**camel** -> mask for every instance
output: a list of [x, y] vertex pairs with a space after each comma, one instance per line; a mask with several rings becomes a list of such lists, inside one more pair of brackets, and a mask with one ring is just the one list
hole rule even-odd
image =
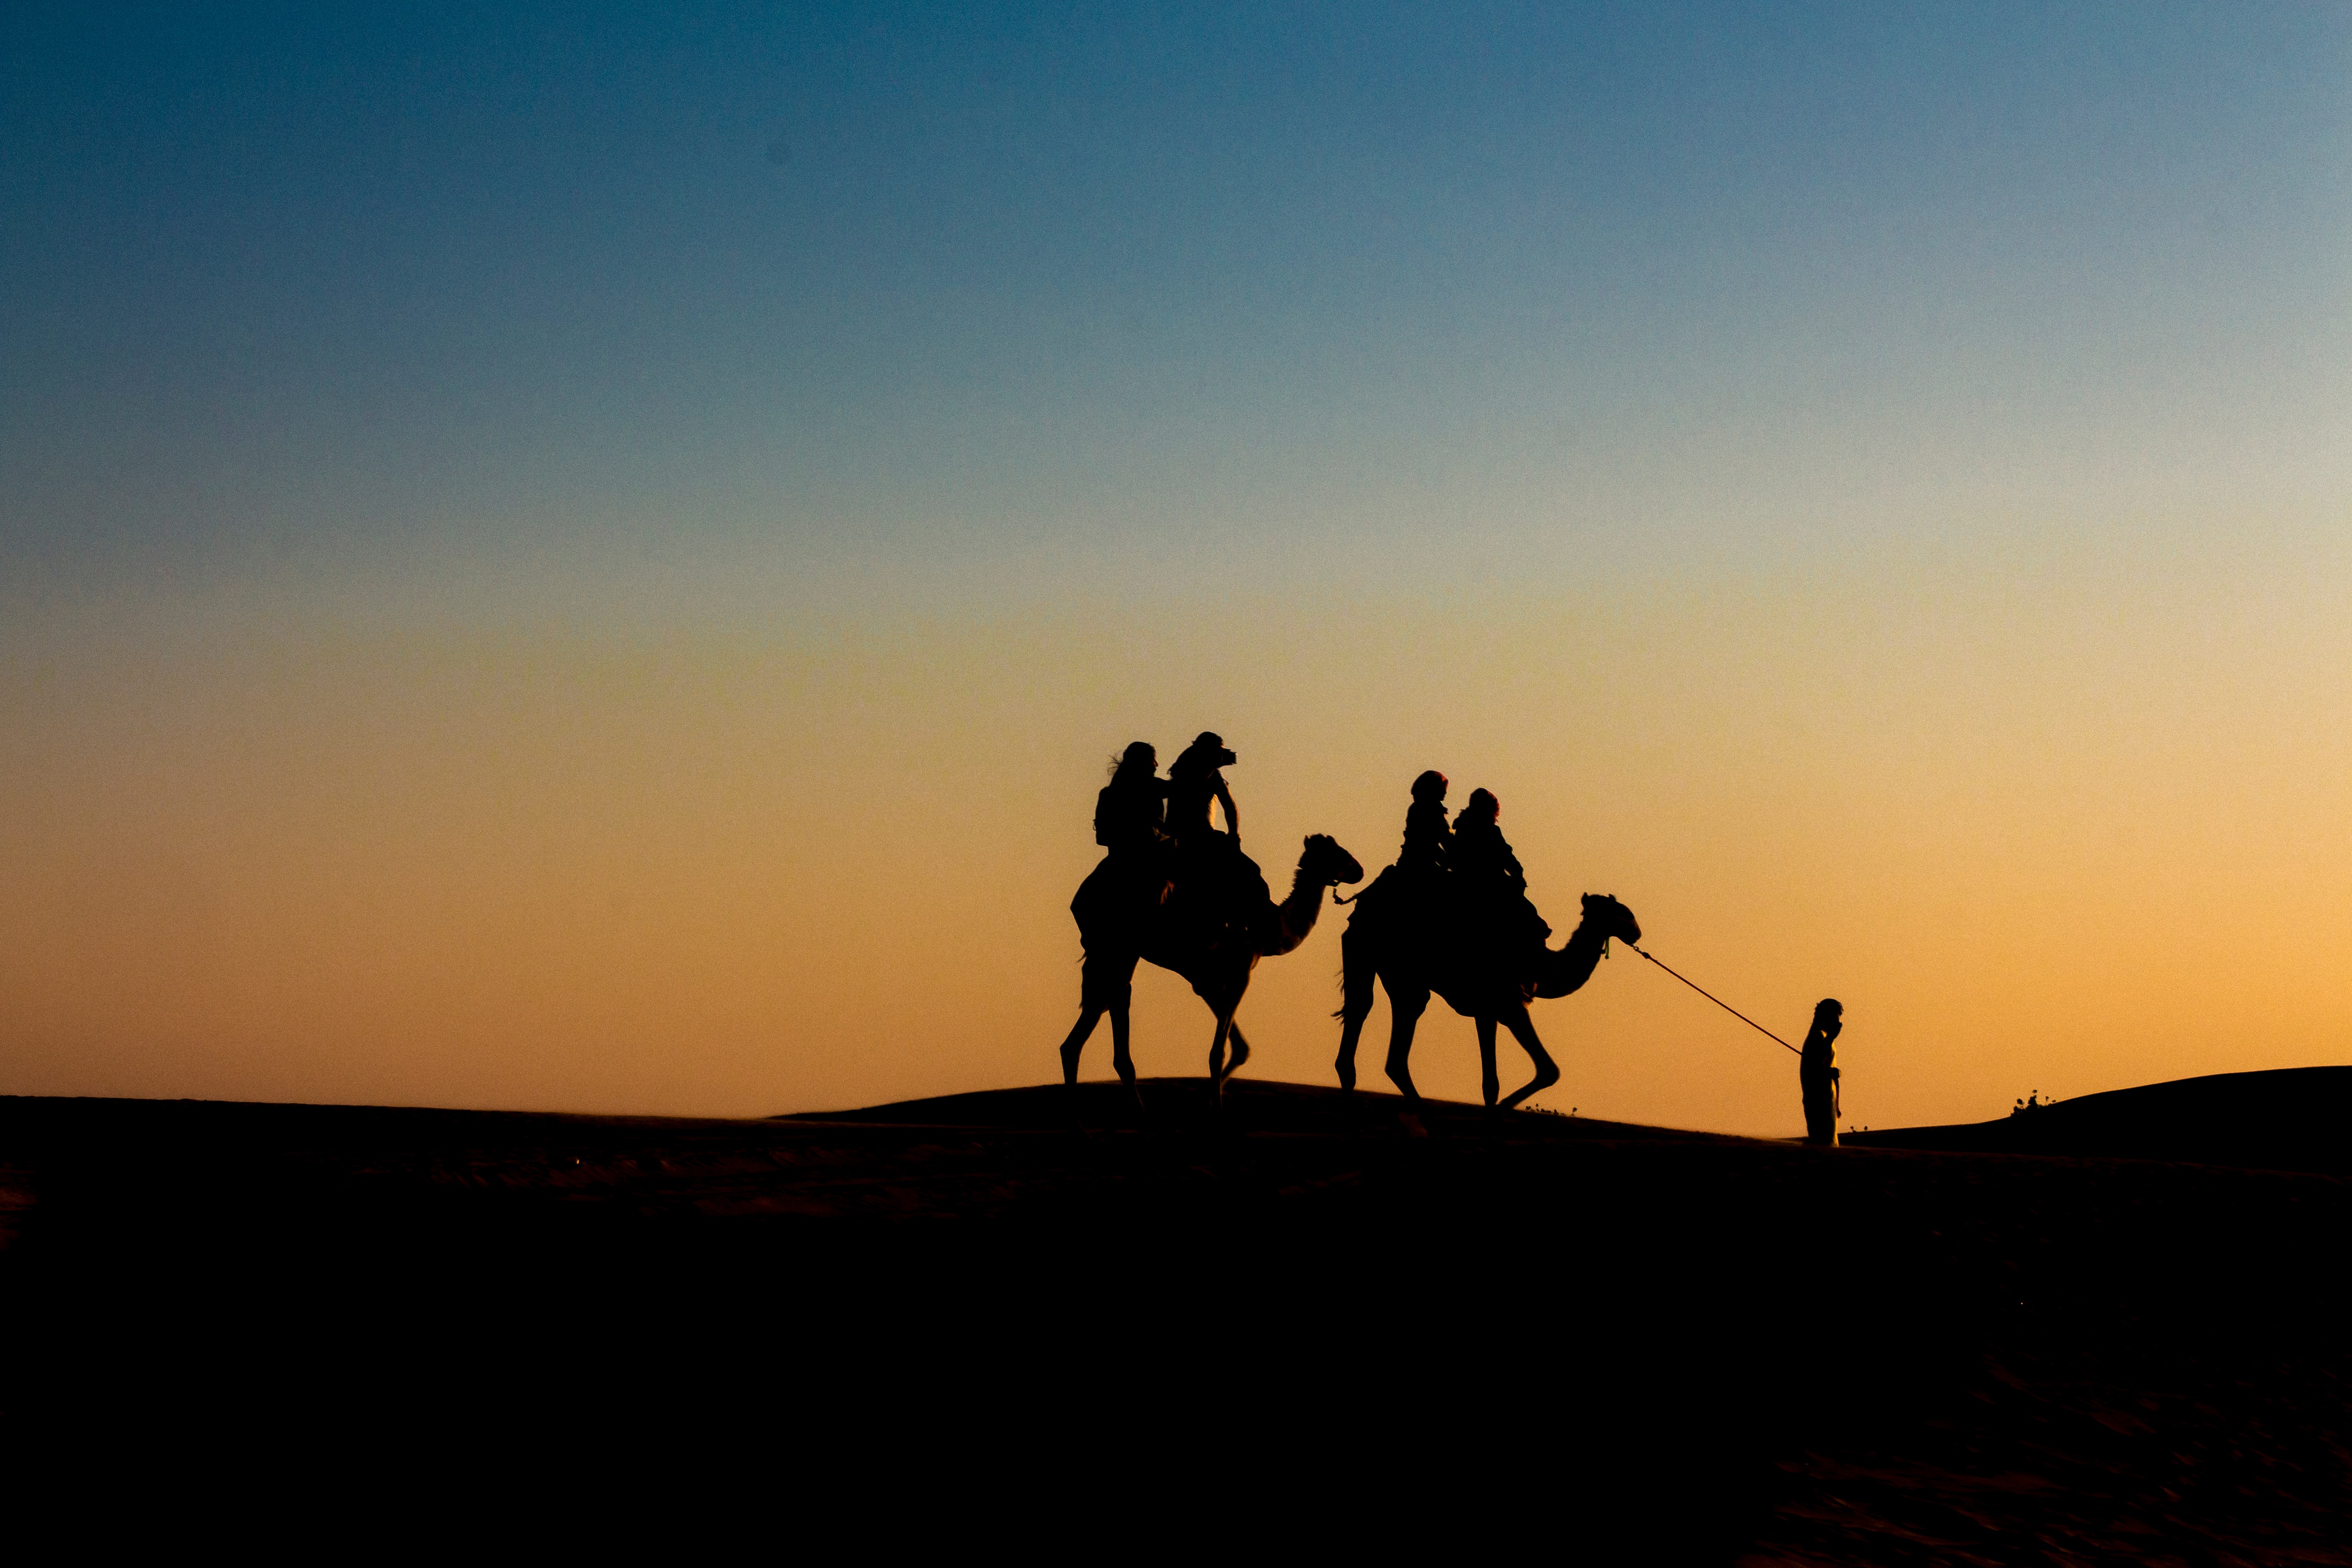
[[1258, 960], [1292, 952], [1304, 942], [1318, 921], [1325, 889], [1361, 880], [1361, 865], [1330, 837], [1318, 834], [1306, 837], [1288, 898], [1274, 903], [1256, 865], [1234, 848], [1221, 876], [1228, 895], [1221, 921], [1188, 917], [1178, 904], [1140, 898], [1107, 858], [1084, 882], [1071, 903], [1084, 946], [1081, 1015], [1059, 1048], [1066, 1084], [1076, 1085], [1082, 1047], [1105, 1013], [1111, 1019], [1115, 1070], [1140, 1105], [1129, 1048], [1129, 1015], [1132, 976], [1139, 960], [1147, 960], [1182, 976], [1211, 1008], [1217, 1021], [1209, 1057], [1209, 1077], [1220, 1100], [1224, 1081], [1248, 1059], [1251, 1049], [1234, 1018]]
[[1499, 1102], [1508, 1110], [1559, 1080], [1559, 1071], [1537, 1036], [1527, 1005], [1533, 997], [1565, 997], [1587, 982], [1612, 937], [1632, 944], [1641, 934], [1631, 910], [1611, 895], [1585, 894], [1581, 922], [1560, 948], [1541, 950], [1531, 983], [1517, 966], [1497, 963], [1495, 949], [1438, 928], [1428, 912], [1412, 908], [1412, 887], [1386, 872], [1360, 895], [1343, 937], [1343, 1031], [1336, 1068], [1343, 1092], [1355, 1088], [1355, 1058], [1360, 1035], [1371, 1008], [1376, 974], [1391, 1001], [1392, 1030], [1385, 1072], [1409, 1102], [1420, 1100], [1408, 1067], [1414, 1029], [1433, 992], [1475, 1023], [1482, 1058], [1484, 1102], [1490, 1108], [1497, 1106], [1496, 1026], [1505, 1026], [1528, 1053], [1536, 1069], [1532, 1080]]

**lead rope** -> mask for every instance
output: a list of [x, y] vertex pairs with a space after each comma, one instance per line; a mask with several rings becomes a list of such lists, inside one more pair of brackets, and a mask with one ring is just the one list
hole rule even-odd
[[1802, 1051], [1714, 995], [1644, 951], [1629, 942], [1629, 946], [1640, 955], [1744, 1022], [1801, 1058]]

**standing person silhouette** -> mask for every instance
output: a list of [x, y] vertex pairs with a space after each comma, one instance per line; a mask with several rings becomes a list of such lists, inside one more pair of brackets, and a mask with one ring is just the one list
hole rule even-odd
[[1833, 998], [1819, 1002], [1801, 1055], [1801, 1081], [1807, 1130], [1805, 1142], [1832, 1147], [1838, 1144], [1837, 1122], [1840, 1111], [1840, 1073], [1835, 1064], [1833, 1043], [1842, 1030], [1842, 1005]]

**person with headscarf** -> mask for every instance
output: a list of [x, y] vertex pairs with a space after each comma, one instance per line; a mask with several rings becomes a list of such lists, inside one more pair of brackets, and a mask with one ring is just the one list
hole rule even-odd
[[1525, 873], [1499, 826], [1499, 800], [1489, 790], [1475, 789], [1453, 825], [1450, 860], [1457, 900], [1470, 924], [1506, 942], [1529, 942], [1539, 946], [1551, 931], [1528, 897]]
[[[1263, 890], [1263, 879], [1240, 852], [1237, 811], [1220, 769], [1238, 760], [1214, 731], [1203, 731], [1169, 765], [1167, 830], [1174, 841], [1174, 888], [1168, 900], [1170, 919], [1202, 940], [1212, 940], [1251, 889]], [[1211, 802], [1222, 805], [1228, 831], [1220, 834], [1211, 826]]]
[[1444, 805], [1449, 780], [1441, 773], [1432, 768], [1418, 775], [1411, 786], [1412, 803], [1405, 816], [1403, 837], [1396, 864], [1401, 873], [1424, 884], [1448, 870], [1451, 838]]
[[1801, 1054], [1801, 1085], [1807, 1130], [1805, 1142], [1810, 1144], [1835, 1147], [1838, 1142], [1837, 1122], [1840, 1110], [1840, 1071], [1835, 1063], [1833, 1043], [1843, 1028], [1841, 1002], [1825, 998], [1817, 1004], [1812, 1022]]
[[1167, 829], [1188, 857], [1210, 850], [1218, 837], [1211, 825], [1210, 805], [1213, 800], [1223, 807], [1231, 848], [1239, 849], [1238, 816], [1221, 767], [1236, 763], [1237, 758], [1215, 732], [1202, 731], [1169, 766], [1167, 786]]

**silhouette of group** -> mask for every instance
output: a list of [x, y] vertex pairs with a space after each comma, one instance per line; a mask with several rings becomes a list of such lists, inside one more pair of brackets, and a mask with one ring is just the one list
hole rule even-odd
[[[1131, 1090], [1136, 1083], [1128, 1032], [1134, 966], [1146, 959], [1186, 978], [1216, 1016], [1208, 1075], [1218, 1092], [1250, 1053], [1234, 1016], [1258, 959], [1294, 951], [1314, 927], [1326, 889], [1362, 879], [1360, 863], [1326, 835], [1306, 837], [1289, 895], [1277, 904], [1256, 864], [1241, 852], [1237, 811], [1223, 772], [1238, 759], [1215, 732], [1202, 731], [1159, 777], [1154, 747], [1136, 741], [1117, 758], [1096, 805], [1096, 839], [1108, 852], [1071, 902], [1085, 952], [1080, 1016], [1060, 1047], [1066, 1082], [1075, 1083], [1083, 1046], [1105, 1015], [1112, 1021], [1115, 1069]], [[1377, 979], [1391, 999], [1392, 1031], [1385, 1072], [1409, 1100], [1419, 1100], [1408, 1067], [1413, 1031], [1433, 994], [1475, 1022], [1479, 1038], [1486, 1103], [1511, 1108], [1559, 1079], [1527, 1014], [1530, 1000], [1568, 995], [1586, 982], [1612, 937], [1633, 943], [1641, 935], [1631, 911], [1611, 896], [1585, 894], [1580, 925], [1559, 950], [1545, 946], [1551, 931], [1528, 896], [1525, 873], [1499, 826], [1500, 801], [1478, 788], [1448, 824], [1445, 775], [1431, 769], [1413, 781], [1398, 860], [1356, 898], [1343, 942], [1342, 1037], [1336, 1068], [1342, 1089], [1354, 1089], [1356, 1048]], [[1496, 1030], [1506, 1027], [1528, 1052], [1536, 1070], [1529, 1083], [1498, 1101]], [[1211, 804], [1222, 808], [1226, 830], [1213, 828]]]
[[[1131, 742], [1114, 764], [1109, 781], [1097, 795], [1095, 839], [1108, 851], [1105, 864], [1133, 921], [1142, 919], [1181, 889], [1172, 914], [1206, 934], [1239, 884], [1254, 879], [1262, 890], [1264, 879], [1241, 858], [1237, 811], [1221, 769], [1237, 759], [1214, 732], [1203, 732], [1171, 763], [1167, 779], [1158, 777], [1155, 748], [1146, 742]], [[1211, 803], [1222, 805], [1227, 831], [1218, 834], [1211, 825]]]

